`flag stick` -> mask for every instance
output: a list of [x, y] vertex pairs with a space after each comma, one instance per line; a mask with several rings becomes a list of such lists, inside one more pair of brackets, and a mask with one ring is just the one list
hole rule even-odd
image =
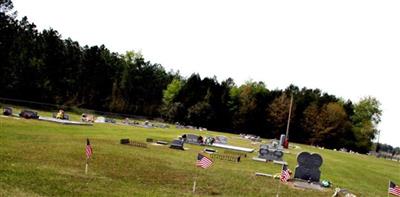
[[390, 184], [390, 180], [389, 179], [388, 186], [387, 197], [389, 197]]
[[193, 186], [192, 190], [193, 194], [195, 193], [196, 189], [196, 183], [199, 173], [199, 169], [197, 169], [196, 172], [196, 176], [194, 178]]
[[195, 193], [196, 187], [196, 177], [193, 183], [193, 185], [192, 192]]
[[279, 176], [279, 180], [277, 181], [279, 181], [278, 186], [278, 190], [276, 196], [277, 197], [279, 197], [281, 183], [282, 181], [281, 182], [282, 172], [284, 168], [284, 163], [282, 166], [282, 169]]
[[85, 172], [86, 175], [88, 171], [88, 158], [86, 158]]
[[277, 197], [279, 197], [279, 195], [281, 183], [280, 178], [279, 180], [278, 183], [279, 181], [278, 186], [278, 190], [276, 196]]

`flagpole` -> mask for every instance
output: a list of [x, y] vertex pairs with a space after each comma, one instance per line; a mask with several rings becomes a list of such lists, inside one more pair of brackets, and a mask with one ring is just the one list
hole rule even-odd
[[291, 114], [293, 102], [293, 94], [291, 94], [291, 98], [290, 103], [289, 112], [287, 124], [286, 133], [286, 139], [289, 140], [289, 130], [290, 124]]

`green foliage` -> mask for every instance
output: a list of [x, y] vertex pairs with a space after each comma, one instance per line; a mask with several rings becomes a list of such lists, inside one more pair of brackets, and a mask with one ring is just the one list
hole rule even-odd
[[177, 79], [173, 79], [172, 81], [163, 92], [163, 101], [164, 105], [168, 106], [172, 104], [175, 98], [179, 92], [183, 84], [181, 80]]
[[[291, 97], [286, 94], [282, 94], [281, 96], [277, 97], [271, 102], [267, 108], [267, 122], [269, 122], [272, 126], [271, 125], [272, 136], [279, 138], [279, 135], [285, 133], [289, 114], [290, 102]], [[292, 111], [296, 111], [296, 106], [295, 103], [292, 107]], [[291, 116], [291, 118], [295, 118], [295, 116]]]
[[360, 152], [366, 152], [370, 149], [372, 145], [372, 141], [375, 137], [378, 131], [377, 126], [381, 119], [380, 118], [382, 114], [382, 110], [380, 109], [380, 105], [379, 101], [375, 98], [371, 97], [365, 97], [358, 102], [354, 107], [354, 115], [352, 116], [353, 126], [353, 131], [357, 137], [357, 141], [359, 142], [357, 147]]

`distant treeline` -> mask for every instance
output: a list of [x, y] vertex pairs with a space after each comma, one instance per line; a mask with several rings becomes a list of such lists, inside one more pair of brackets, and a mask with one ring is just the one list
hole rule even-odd
[[294, 84], [283, 90], [268, 90], [263, 82], [250, 81], [238, 86], [229, 78], [219, 83], [215, 78], [202, 78], [196, 73], [187, 78], [180, 76], [178, 72], [166, 72], [162, 66], [145, 60], [141, 54], [130, 51], [123, 55], [109, 51], [105, 46], [80, 46], [78, 42], [68, 39], [62, 39], [59, 33], [53, 29], [38, 31], [35, 25], [29, 22], [25, 16], [21, 21], [17, 19], [10, 0], [0, 0], [0, 97], [29, 100], [115, 112], [162, 118], [172, 123], [177, 122], [188, 125], [204, 127], [215, 130], [238, 133], [250, 133], [270, 138], [278, 138], [280, 134], [285, 133], [291, 95], [294, 99], [289, 138], [293, 141], [332, 148], [345, 148], [365, 153], [370, 150], [377, 131], [376, 127], [380, 120], [381, 112], [378, 101], [371, 97], [366, 97], [357, 103], [353, 103], [322, 92], [318, 89], [297, 88]]

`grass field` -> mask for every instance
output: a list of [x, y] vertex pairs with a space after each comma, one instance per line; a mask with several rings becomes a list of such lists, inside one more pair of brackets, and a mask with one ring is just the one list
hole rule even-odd
[[[274, 174], [280, 172], [280, 165], [253, 161], [250, 159], [258, 153], [253, 153], [239, 163], [220, 160], [216, 160], [213, 166], [204, 170], [195, 167], [196, 156], [204, 147], [186, 144], [187, 151], [174, 150], [164, 146], [156, 146], [150, 145], [146, 148], [127, 146], [118, 144], [121, 137], [144, 142], [146, 138], [151, 138], [170, 141], [185, 133], [194, 133], [204, 135], [227, 135], [230, 144], [258, 149], [258, 145], [253, 145], [247, 140], [241, 139], [236, 135], [207, 131], [181, 130], [173, 128], [163, 129], [150, 129], [119, 125], [105, 124], [96, 124], [92, 126], [70, 126], [40, 121], [0, 117], [0, 196], [193, 196], [192, 191], [193, 180], [197, 177], [197, 187], [196, 196], [276, 196], [279, 181], [268, 178], [254, 176], [255, 172], [260, 172]], [[333, 183], [333, 187], [325, 192], [297, 189], [287, 184], [280, 185], [280, 196], [331, 196], [335, 187], [345, 188], [359, 196], [387, 196], [388, 179], [400, 184], [400, 163], [376, 158], [365, 155], [357, 155], [329, 150], [324, 150], [304, 145], [296, 144], [301, 148], [291, 149], [289, 154], [285, 154], [284, 159], [289, 163], [289, 167], [293, 172], [296, 165], [296, 156], [298, 152], [305, 151], [316, 152], [322, 155], [324, 162], [321, 168], [321, 179], [327, 179]], [[90, 138], [94, 153], [89, 166], [89, 173], [84, 175], [86, 138]], [[48, 117], [51, 113], [39, 113]], [[73, 119], [78, 119], [78, 115], [72, 115]]]

